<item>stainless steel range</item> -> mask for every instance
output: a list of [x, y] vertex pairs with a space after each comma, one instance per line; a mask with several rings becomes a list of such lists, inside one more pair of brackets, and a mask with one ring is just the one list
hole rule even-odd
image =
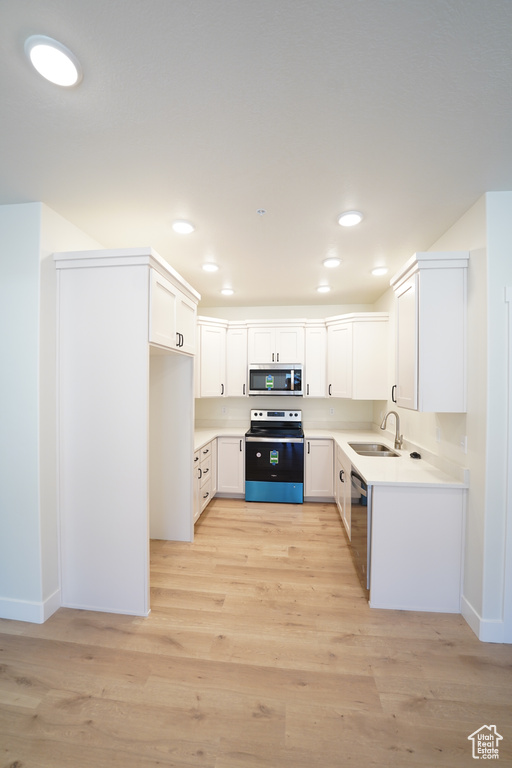
[[245, 497], [247, 501], [297, 503], [303, 503], [304, 463], [304, 433], [302, 427], [302, 411], [294, 409], [284, 410], [266, 410], [256, 409], [251, 411], [251, 425], [246, 434], [246, 466]]

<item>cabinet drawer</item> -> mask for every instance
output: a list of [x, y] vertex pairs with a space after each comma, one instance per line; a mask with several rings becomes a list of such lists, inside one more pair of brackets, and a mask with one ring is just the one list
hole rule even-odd
[[205, 483], [210, 480], [211, 474], [211, 457], [209, 454], [208, 457], [202, 460], [200, 465], [201, 473], [200, 484], [202, 488]]
[[206, 481], [201, 485], [200, 494], [200, 508], [202, 512], [207, 505], [211, 499], [211, 479], [208, 474]]

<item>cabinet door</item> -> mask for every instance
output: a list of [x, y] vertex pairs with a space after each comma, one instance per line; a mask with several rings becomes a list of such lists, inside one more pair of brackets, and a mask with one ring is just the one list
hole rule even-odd
[[275, 330], [275, 358], [274, 362], [295, 364], [304, 362], [304, 329], [301, 327], [285, 327], [281, 328], [277, 327]]
[[177, 345], [181, 352], [187, 353], [193, 355], [196, 353], [196, 304], [181, 293], [177, 295], [176, 308], [176, 325]]
[[247, 396], [247, 329], [243, 328], [228, 328], [226, 340], [226, 392], [227, 396]]
[[149, 342], [155, 344], [172, 349], [176, 349], [176, 307], [178, 291], [172, 284], [155, 270], [150, 269], [150, 305]]
[[217, 397], [225, 395], [225, 367], [226, 329], [221, 327], [213, 326], [201, 325], [201, 339], [200, 344], [201, 354], [200, 377], [200, 397]]
[[348, 398], [352, 397], [352, 325], [351, 323], [329, 326], [328, 331], [328, 395], [333, 397]]
[[336, 501], [341, 519], [345, 527], [349, 540], [351, 539], [351, 464], [347, 461], [342, 453], [338, 448], [337, 455], [335, 480], [336, 486]]
[[327, 331], [325, 327], [312, 327], [306, 328], [305, 335], [305, 397], [326, 397], [327, 393], [326, 379], [327, 371]]
[[305, 447], [305, 486], [304, 495], [308, 497], [323, 497], [334, 498], [333, 481], [333, 444], [332, 440], [315, 439], [307, 439]]
[[396, 401], [399, 406], [411, 409], [417, 409], [418, 403], [417, 399], [418, 385], [417, 381], [418, 357], [418, 275], [414, 275], [401, 286], [396, 295], [397, 352], [396, 357]]
[[357, 321], [353, 323], [352, 360], [352, 398], [360, 400], [387, 400], [389, 393], [389, 355], [388, 323], [383, 321]]
[[243, 438], [233, 437], [223, 437], [217, 439], [217, 493], [245, 495], [245, 442]]
[[252, 327], [248, 329], [248, 363], [263, 363], [276, 362], [275, 357], [275, 332], [273, 328], [267, 327]]

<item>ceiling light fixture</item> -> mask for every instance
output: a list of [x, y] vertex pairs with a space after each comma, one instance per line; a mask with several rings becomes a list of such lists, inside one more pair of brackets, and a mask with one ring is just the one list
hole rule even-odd
[[25, 52], [34, 67], [44, 78], [57, 85], [65, 87], [71, 87], [78, 84], [82, 79], [83, 75], [80, 63], [71, 51], [65, 46], [52, 38], [42, 35], [32, 35], [24, 43]]
[[362, 221], [363, 217], [362, 213], [358, 211], [348, 211], [343, 213], [339, 216], [338, 221], [339, 225], [346, 227], [350, 227], [354, 226], [358, 224]]
[[330, 292], [331, 289], [330, 286], [329, 286], [323, 285], [325, 286], [320, 286], [317, 288], [317, 292], [321, 293], [325, 293]]
[[234, 290], [230, 288], [226, 288], [221, 290], [221, 294], [226, 296], [230, 296], [234, 294]]
[[388, 268], [386, 267], [377, 267], [371, 270], [371, 274], [375, 276], [382, 276], [387, 274], [388, 272]]
[[202, 265], [202, 269], [207, 272], [214, 272], [218, 271], [219, 268], [217, 264], [210, 262], [208, 262]]
[[194, 227], [190, 222], [182, 220], [177, 220], [172, 223], [172, 228], [176, 233], [181, 234], [190, 234], [194, 231]]
[[324, 258], [323, 264], [325, 267], [330, 268], [334, 268], [340, 265], [341, 261], [339, 258], [335, 257], [329, 257], [325, 259]]

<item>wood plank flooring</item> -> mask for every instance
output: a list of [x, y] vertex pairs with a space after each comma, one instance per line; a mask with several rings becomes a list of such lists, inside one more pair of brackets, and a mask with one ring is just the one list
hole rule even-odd
[[512, 646], [480, 643], [461, 616], [370, 610], [356, 575], [336, 508], [329, 504], [279, 505], [215, 499], [197, 524], [194, 544], [152, 541], [152, 613], [147, 619], [62, 609], [42, 626], [0, 620], [0, 768], [89, 768], [173, 766], [177, 768], [336, 768], [343, 766], [455, 767], [475, 765], [468, 736], [483, 725], [494, 724], [501, 735], [499, 765], [512, 765]]

